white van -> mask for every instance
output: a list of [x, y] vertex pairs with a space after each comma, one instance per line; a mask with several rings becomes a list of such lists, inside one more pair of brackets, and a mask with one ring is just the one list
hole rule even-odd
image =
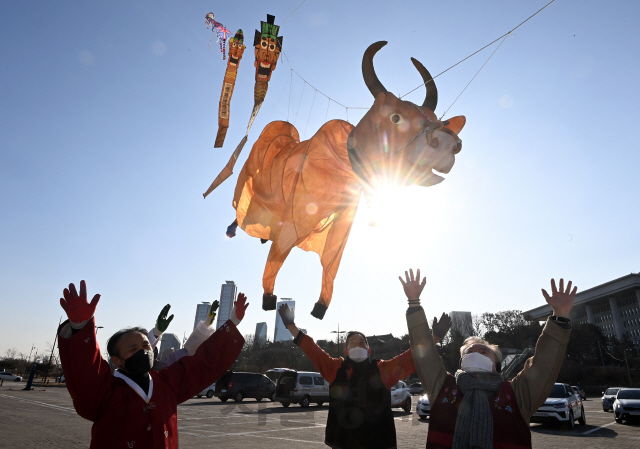
[[313, 402], [320, 406], [329, 401], [329, 383], [317, 372], [298, 371], [291, 369], [282, 369], [276, 384], [276, 391], [274, 401], [280, 402], [284, 407], [288, 407], [292, 403], [300, 404], [301, 407], [306, 408]]

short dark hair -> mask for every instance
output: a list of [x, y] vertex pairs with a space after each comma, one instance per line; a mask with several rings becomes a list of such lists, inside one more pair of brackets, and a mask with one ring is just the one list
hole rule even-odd
[[110, 356], [115, 356], [120, 357], [116, 350], [116, 346], [120, 338], [125, 334], [131, 332], [138, 332], [142, 334], [147, 338], [148, 331], [141, 327], [132, 327], [128, 328], [122, 329], [117, 332], [111, 336], [107, 342], [107, 351]]
[[347, 334], [345, 341], [345, 348], [349, 347], [348, 346], [348, 343], [350, 338], [355, 335], [359, 335], [363, 337], [364, 340], [368, 347], [368, 342], [366, 337], [362, 332], [356, 331], [349, 331]]

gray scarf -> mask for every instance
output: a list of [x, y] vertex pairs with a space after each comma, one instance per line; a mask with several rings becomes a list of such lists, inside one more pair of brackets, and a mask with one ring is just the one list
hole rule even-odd
[[452, 449], [493, 449], [493, 422], [489, 398], [496, 394], [503, 379], [499, 373], [491, 372], [467, 372], [460, 370], [455, 373], [457, 386], [464, 396], [458, 411], [456, 422]]

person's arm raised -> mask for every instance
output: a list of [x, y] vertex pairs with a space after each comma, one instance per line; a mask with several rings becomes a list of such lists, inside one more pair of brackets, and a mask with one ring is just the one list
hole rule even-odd
[[[434, 338], [430, 329], [424, 310], [420, 304], [420, 296], [426, 284], [426, 278], [420, 279], [420, 270], [417, 270], [415, 278], [412, 269], [405, 273], [405, 279], [399, 278], [409, 302], [409, 307], [407, 311], [407, 321], [412, 353], [416, 370], [426, 393], [431, 401], [435, 400], [446, 378], [447, 373], [444, 364], [437, 351]], [[438, 326], [438, 332], [442, 332], [445, 327], [448, 331], [446, 318], [442, 317]], [[437, 335], [441, 339], [445, 335]]]
[[102, 358], [99, 347], [96, 340], [94, 314], [101, 295], [95, 295], [90, 303], [87, 300], [87, 290], [85, 281], [81, 281], [79, 295], [74, 284], [70, 284], [68, 289], [64, 289], [60, 304], [67, 314], [69, 321], [61, 325], [59, 331], [59, 350], [61, 363], [65, 374], [67, 388], [73, 400], [74, 406], [78, 414], [88, 420], [95, 421], [101, 414], [102, 399], [108, 393], [112, 376], [108, 363]]
[[300, 331], [294, 323], [294, 311], [289, 308], [287, 304], [282, 304], [278, 310], [278, 313], [282, 319], [283, 325], [287, 328], [294, 338], [294, 342], [301, 348], [314, 365], [323, 378], [330, 383], [334, 381], [337, 370], [342, 363], [342, 358], [333, 358], [323, 350], [309, 337]]
[[532, 415], [545, 401], [557, 378], [563, 363], [571, 331], [568, 317], [574, 303], [577, 287], [571, 288], [571, 280], [564, 289], [564, 280], [560, 278], [559, 289], [556, 288], [555, 280], [551, 279], [552, 294], [550, 295], [542, 288], [542, 293], [548, 304], [552, 307], [555, 317], [560, 317], [562, 321], [554, 321], [551, 316], [543, 328], [542, 333], [537, 342], [534, 355], [526, 361], [523, 370], [513, 378], [512, 385], [521, 414], [528, 421]]

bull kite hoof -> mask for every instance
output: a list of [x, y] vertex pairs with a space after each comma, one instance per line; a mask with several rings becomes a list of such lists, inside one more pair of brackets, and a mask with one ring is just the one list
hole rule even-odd
[[260, 240], [261, 244], [264, 244], [270, 240], [261, 238]]
[[229, 238], [232, 238], [236, 236], [236, 230], [238, 226], [238, 224], [237, 220], [233, 220], [235, 221], [230, 225], [229, 225], [227, 229], [226, 234]]
[[311, 313], [311, 315], [318, 319], [322, 320], [326, 312], [328, 307], [325, 305], [320, 303], [316, 303]]
[[276, 309], [277, 296], [272, 294], [265, 293], [264, 295], [263, 293], [263, 304], [262, 306], [263, 310], [267, 311]]

